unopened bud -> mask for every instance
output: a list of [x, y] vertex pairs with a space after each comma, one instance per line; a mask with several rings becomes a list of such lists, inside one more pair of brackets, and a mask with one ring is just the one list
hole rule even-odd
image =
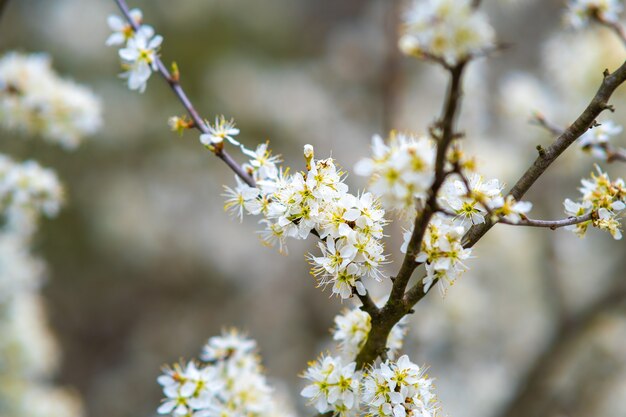
[[312, 145], [308, 144], [307, 143], [304, 147], [304, 155], [306, 163], [306, 167], [308, 171], [311, 169], [311, 161], [313, 160], [314, 156], [314, 149]]

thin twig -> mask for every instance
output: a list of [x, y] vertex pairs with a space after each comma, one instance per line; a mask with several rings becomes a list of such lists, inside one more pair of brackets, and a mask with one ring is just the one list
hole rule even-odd
[[[181, 86], [177, 77], [173, 77], [158, 56], [155, 59], [158, 71], [167, 82], [193, 121], [193, 126], [203, 133], [208, 133], [208, 127], [197, 111]], [[250, 186], [255, 186], [255, 181], [224, 149], [217, 149], [215, 155], [221, 159], [243, 180]], [[363, 304], [364, 311], [368, 312], [369, 316], [378, 315], [378, 308], [368, 293], [364, 296], [358, 296]], [[130, 15], [128, 7], [125, 0], [115, 0], [126, 19], [136, 32], [139, 28], [137, 24]], [[313, 230], [311, 233], [319, 237], [317, 231]]]
[[[193, 126], [203, 133], [209, 133], [207, 125], [196, 110], [181, 85], [177, 77], [173, 77], [167, 68], [159, 57], [155, 55], [155, 61], [158, 71], [167, 82], [193, 121]], [[238, 176], [250, 186], [255, 186], [255, 182], [251, 175], [248, 174], [243, 167], [236, 162], [229, 153], [222, 148], [216, 147], [214, 152], [217, 157], [223, 160], [230, 169]], [[134, 21], [130, 15], [128, 6], [124, 0], [115, 0], [122, 13], [135, 32], [139, 29], [139, 25]]]
[[546, 119], [544, 115], [540, 113], [534, 113], [531, 117], [529, 121], [531, 124], [536, 125], [543, 128], [553, 135], [558, 136], [562, 134], [564, 129], [552, 122]]
[[[590, 147], [598, 147], [606, 156], [606, 160], [608, 163], [617, 162], [626, 162], [626, 149], [614, 146], [610, 143], [606, 142], [601, 144], [591, 145], [587, 145]], [[530, 123], [542, 127], [555, 136], [562, 135], [565, 129], [548, 120], [540, 113], [536, 113], [530, 120]], [[587, 147], [583, 147], [583, 150], [587, 150]]]
[[608, 21], [603, 18], [597, 13], [594, 16], [595, 20], [602, 25], [603, 25], [612, 30], [620, 39], [626, 47], [626, 33], [622, 25], [618, 22], [612, 21]]
[[512, 222], [503, 218], [498, 219], [498, 223], [514, 226], [524, 226], [531, 227], [548, 228], [552, 230], [593, 220], [597, 214], [593, 211], [581, 216], [572, 216], [565, 219], [557, 220], [540, 220], [525, 218], [516, 223], [517, 222]]

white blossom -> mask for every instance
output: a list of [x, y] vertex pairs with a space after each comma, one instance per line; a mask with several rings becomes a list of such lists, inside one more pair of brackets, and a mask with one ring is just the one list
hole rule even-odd
[[620, 134], [623, 129], [622, 127], [609, 120], [587, 131], [580, 137], [578, 142], [580, 147], [585, 151], [589, 151], [597, 158], [605, 160], [607, 159], [607, 149], [611, 137]]
[[157, 380], [162, 387], [165, 397], [157, 413], [177, 417], [247, 416], [270, 417], [277, 414], [277, 406], [271, 398], [272, 390], [263, 375], [259, 357], [255, 353], [257, 343], [235, 330], [223, 331], [221, 336], [211, 337], [205, 346], [201, 356], [206, 364], [198, 364], [192, 361], [185, 364], [177, 364], [172, 367], [166, 367], [163, 374]]
[[25, 235], [31, 234], [40, 213], [51, 218], [56, 215], [63, 201], [63, 189], [55, 173], [51, 170], [42, 167], [34, 161], [27, 161], [23, 163], [18, 163], [4, 155], [0, 154], [0, 211], [3, 215], [6, 229]]
[[566, 13], [564, 19], [566, 23], [576, 29], [584, 28], [589, 23], [590, 19], [597, 17], [605, 22], [615, 23], [619, 21], [619, 15], [623, 8], [620, 0], [571, 0], [568, 4]]
[[573, 216], [582, 216], [592, 211], [596, 211], [596, 216], [591, 220], [566, 227], [566, 229], [574, 231], [579, 237], [583, 237], [590, 225], [609, 232], [617, 241], [622, 238], [621, 228], [621, 224], [618, 219], [619, 213], [626, 208], [626, 187], [623, 179], [619, 178], [615, 181], [611, 181], [607, 173], [603, 172], [600, 168], [596, 166], [597, 174], [592, 173], [590, 179], [584, 179], [581, 181], [583, 186], [579, 189], [582, 194], [580, 202], [575, 202], [569, 199], [564, 200], [564, 206], [566, 214]]
[[519, 223], [532, 208], [532, 203], [523, 201], [516, 201], [514, 197], [508, 194], [506, 197], [498, 197], [494, 199], [490, 205], [490, 209], [493, 211], [494, 215], [515, 224]]
[[132, 90], [137, 90], [142, 93], [144, 92], [152, 72], [158, 69], [156, 61], [158, 50], [163, 40], [162, 36], [158, 35], [151, 37], [142, 32], [137, 32], [129, 39], [124, 48], [120, 49], [119, 55], [122, 60], [122, 64], [126, 71], [121, 76], [128, 79], [128, 87]]
[[[452, 285], [460, 274], [468, 269], [463, 262], [471, 257], [471, 248], [464, 248], [460, 241], [467, 229], [450, 218], [437, 213], [427, 227], [419, 254], [415, 257], [416, 262], [425, 263], [427, 274], [423, 281], [424, 287], [424, 293], [428, 291], [433, 283], [437, 280], [442, 283], [441, 288], [443, 294], [446, 290], [448, 285]], [[412, 230], [408, 230], [404, 235], [404, 243], [401, 250], [406, 253]]]
[[201, 359], [208, 362], [217, 361], [228, 359], [232, 359], [236, 360], [247, 355], [249, 355], [255, 351], [257, 346], [255, 341], [246, 337], [235, 329], [223, 332], [221, 336], [215, 336], [210, 338], [204, 347], [202, 352]]
[[[106, 39], [106, 45], [109, 46], [125, 45], [134, 35], [134, 31], [132, 25], [126, 21], [126, 19], [116, 15], [110, 15], [107, 20], [108, 25], [113, 33]], [[151, 26], [142, 24], [143, 16], [140, 9], [135, 8], [129, 11], [129, 14], [135, 24], [139, 26], [138, 33], [140, 33], [147, 38], [151, 38], [154, 34], [154, 30]]]
[[411, 6], [405, 15], [403, 31], [399, 41], [400, 50], [406, 54], [420, 57], [427, 55], [443, 60], [449, 65], [454, 65], [459, 62], [486, 51], [494, 45], [494, 32], [485, 15], [473, 8], [470, 0], [414, 0]]
[[[369, 333], [371, 329], [371, 318], [368, 313], [357, 307], [349, 310], [345, 310], [334, 318], [335, 326], [333, 329], [333, 339], [339, 342], [339, 349], [343, 359], [348, 360], [353, 360], [366, 342]], [[387, 356], [392, 359], [402, 347], [404, 335], [406, 330], [403, 320], [392, 328], [387, 340]]]
[[485, 180], [480, 174], [472, 173], [467, 179], [467, 186], [462, 179], [447, 180], [442, 188], [440, 200], [441, 206], [456, 214], [456, 218], [462, 226], [467, 226], [484, 223], [488, 213], [488, 209], [494, 205], [494, 199], [501, 198], [502, 186], [498, 179]]
[[403, 355], [396, 361], [387, 361], [371, 369], [363, 378], [362, 400], [368, 411], [367, 415], [400, 417], [413, 416], [433, 417], [439, 415], [439, 408], [437, 399], [432, 389], [432, 380], [425, 376], [422, 369], [417, 365], [411, 362], [407, 355]]
[[380, 197], [383, 204], [387, 209], [394, 209], [402, 212], [413, 213], [417, 203], [426, 199], [428, 191], [434, 179], [434, 165], [436, 153], [436, 142], [428, 137], [392, 132], [386, 144], [380, 136], [374, 136], [372, 143], [372, 157], [359, 161], [355, 167], [355, 172], [359, 175], [370, 177], [369, 190], [374, 194]]
[[[241, 144], [233, 138], [241, 132], [235, 127], [235, 123], [233, 119], [228, 120], [227, 121], [223, 115], [215, 118], [215, 124], [207, 123], [208, 133], [201, 134], [200, 139], [201, 143], [206, 146], [220, 144], [226, 139], [233, 145], [239, 146]], [[255, 159], [259, 156], [255, 154]]]
[[340, 357], [322, 356], [315, 362], [310, 363], [302, 377], [311, 382], [301, 392], [302, 396], [309, 399], [310, 403], [321, 413], [332, 411], [334, 415], [345, 416], [356, 415], [359, 405], [359, 399], [361, 372], [356, 371], [356, 362], [344, 363]]
[[238, 179], [236, 189], [226, 188], [226, 208], [241, 218], [244, 212], [253, 215], [263, 215], [261, 222], [267, 228], [260, 234], [266, 243], [279, 246], [280, 250], [285, 251], [285, 238], [306, 239], [313, 231], [321, 240], [318, 244], [321, 254], [307, 256], [312, 265], [312, 272], [318, 279], [319, 286], [332, 288], [332, 293], [343, 299], [351, 297], [355, 291], [363, 296], [366, 292], [363, 279], [367, 277], [381, 280], [380, 266], [387, 261], [382, 242], [383, 228], [387, 221], [377, 199], [370, 193], [363, 193], [357, 196], [349, 193], [348, 187], [343, 181], [343, 172], [338, 170], [332, 158], [318, 160], [314, 159], [314, 148], [308, 144], [305, 148], [304, 155], [308, 170], [288, 175], [278, 166], [279, 158], [272, 156], [267, 144], [261, 144], [253, 152], [241, 146], [243, 153], [252, 159], [244, 167], [254, 178], [257, 187], [250, 187]]
[[88, 89], [69, 80], [60, 78], [52, 69], [50, 57], [45, 54], [25, 54], [10, 52], [0, 58], [0, 124], [9, 130], [23, 132], [29, 135], [39, 135], [49, 142], [58, 144], [67, 149], [74, 149], [83, 138], [97, 132], [101, 126], [101, 106], [100, 99]]

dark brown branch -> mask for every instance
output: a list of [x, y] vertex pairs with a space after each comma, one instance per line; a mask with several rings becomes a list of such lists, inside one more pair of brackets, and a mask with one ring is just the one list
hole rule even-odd
[[[155, 60], [158, 71], [167, 82], [172, 90], [188, 113], [194, 123], [193, 126], [203, 133], [208, 133], [208, 128], [206, 124], [194, 107], [181, 85], [177, 77], [172, 77], [169, 71], [160, 58], [156, 55]], [[239, 177], [250, 186], [255, 186], [255, 181], [223, 148], [216, 147], [215, 154], [220, 159]], [[134, 21], [130, 15], [128, 6], [124, 0], [115, 0], [119, 8], [126, 19], [136, 32], [139, 28], [138, 23]]]
[[[509, 194], [519, 201], [534, 183], [565, 150], [588, 129], [593, 126], [596, 119], [604, 110], [611, 109], [607, 102], [613, 93], [626, 79], [626, 62], [612, 73], [605, 71], [603, 80], [600, 87], [588, 106], [572, 125], [565, 129], [553, 143], [546, 149], [542, 148], [539, 156], [516, 183]], [[420, 279], [403, 295], [402, 302], [398, 303], [392, 294], [387, 304], [381, 309], [380, 317], [380, 330], [373, 322], [371, 334], [375, 333], [376, 340], [370, 343], [369, 339], [357, 358], [357, 363], [361, 366], [376, 359], [377, 352], [381, 351], [380, 344], [386, 341], [379, 334], [394, 326], [393, 317], [398, 316], [398, 311], [408, 311], [430, 291], [437, 283], [436, 279], [426, 293], [423, 289], [422, 279]], [[485, 224], [473, 226], [464, 238], [464, 247], [471, 247], [486, 234], [494, 224], [488, 218]], [[412, 253], [408, 250], [400, 273], [408, 273], [408, 276], [397, 274], [403, 279], [398, 285], [398, 277], [394, 283], [394, 288], [399, 285], [405, 285], [418, 265], [414, 262], [405, 263], [410, 253], [415, 254], [415, 250], [420, 246], [414, 246]], [[424, 211], [429, 210], [429, 203]], [[420, 215], [416, 221], [417, 226]], [[432, 216], [432, 212], [426, 215]]]
[[[606, 155], [606, 161], [610, 163], [618, 161], [621, 162], [626, 162], [626, 149], [616, 147], [607, 142], [595, 145], [590, 145], [590, 147], [596, 147], [601, 149]], [[548, 120], [540, 113], [535, 113], [531, 119], [530, 122], [545, 129], [556, 137], [564, 133], [564, 129], [563, 128]], [[587, 148], [583, 146], [583, 150], [587, 150]]]
[[435, 179], [430, 189], [428, 198], [423, 209], [417, 215], [414, 224], [414, 229], [408, 245], [406, 255], [394, 282], [390, 298], [401, 299], [411, 276], [417, 265], [415, 258], [420, 251], [423, 238], [430, 220], [437, 210], [437, 195], [448, 174], [444, 169], [449, 146], [455, 137], [454, 126], [460, 105], [462, 77], [466, 62], [462, 62], [449, 71], [451, 78], [441, 120], [437, 122], [442, 132], [438, 142], [435, 166]]
[[415, 219], [413, 232], [407, 247], [407, 251], [400, 269], [393, 281], [392, 289], [387, 302], [382, 308], [377, 318], [372, 317], [372, 327], [365, 344], [357, 356], [356, 361], [359, 369], [372, 363], [385, 352], [387, 337], [393, 326], [412, 309], [412, 304], [407, 304], [404, 295], [408, 283], [414, 271], [420, 265], [414, 260], [419, 251], [430, 220], [437, 210], [437, 195], [446, 178], [449, 173], [445, 172], [445, 164], [449, 146], [457, 136], [454, 129], [455, 122], [458, 115], [462, 93], [462, 77], [467, 61], [463, 61], [449, 69], [450, 81], [441, 117], [436, 124], [441, 132], [438, 138], [437, 152], [435, 166], [435, 177], [424, 206]]
[[361, 295], [357, 293], [357, 297], [358, 297], [362, 304], [361, 309], [369, 314], [371, 318], [377, 317], [380, 312], [379, 308], [377, 306], [369, 295], [369, 291], [366, 295]]

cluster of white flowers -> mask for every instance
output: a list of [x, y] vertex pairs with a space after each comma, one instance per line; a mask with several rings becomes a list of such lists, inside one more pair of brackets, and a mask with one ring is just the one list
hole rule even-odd
[[56, 215], [63, 200], [63, 189], [54, 171], [43, 168], [34, 161], [27, 161], [23, 163], [17, 163], [5, 155], [0, 154], [0, 212], [4, 218], [4, 228], [23, 234], [29, 234], [33, 229], [40, 212], [49, 217]]
[[378, 267], [385, 261], [381, 239], [383, 235], [383, 226], [387, 223], [378, 202], [370, 192], [356, 196], [348, 192], [348, 187], [343, 181], [343, 173], [337, 169], [332, 158], [315, 160], [313, 146], [306, 145], [304, 151], [308, 170], [290, 175], [277, 167], [278, 157], [272, 156], [266, 144], [260, 144], [254, 152], [242, 147], [243, 152], [252, 158], [244, 167], [255, 179], [256, 187], [251, 187], [237, 178], [237, 186], [233, 189], [226, 187], [226, 208], [241, 217], [244, 211], [252, 215], [260, 215], [264, 217], [261, 221], [266, 227], [261, 234], [264, 242], [271, 245], [278, 244], [282, 252], [287, 237], [304, 239], [314, 232], [321, 240], [319, 244], [321, 256], [309, 255], [313, 274], [317, 276], [320, 286], [332, 285], [332, 292], [344, 299], [351, 297], [354, 290], [363, 295], [366, 291], [361, 279], [367, 276], [378, 280], [382, 277]]
[[[206, 122], [208, 129], [208, 133], [202, 134], [200, 138], [201, 143], [207, 146], [221, 145], [225, 139], [233, 145], [238, 146], [241, 144], [233, 137], [241, 132], [235, 127], [235, 123], [233, 119], [228, 120], [227, 121], [223, 115], [215, 118], [215, 124], [211, 125], [210, 123]], [[242, 151], [247, 154], [256, 159], [256, 157], [261, 155], [250, 155], [251, 152], [242, 146]], [[267, 148], [266, 147], [256, 150], [259, 152], [265, 152]]]
[[345, 363], [340, 357], [323, 355], [315, 362], [311, 362], [302, 377], [312, 382], [301, 391], [302, 396], [309, 399], [319, 413], [331, 412], [342, 417], [357, 416], [359, 409], [360, 382], [362, 375], [361, 371], [356, 371], [356, 362]]
[[319, 413], [331, 412], [334, 416], [349, 417], [364, 415], [368, 416], [417, 417], [434, 417], [439, 415], [439, 406], [433, 390], [432, 382], [419, 366], [411, 362], [407, 355], [401, 356], [397, 361], [387, 360], [378, 367], [373, 367], [365, 372], [356, 370], [356, 362], [345, 363], [340, 357], [323, 355], [316, 361], [311, 363], [302, 376], [310, 382], [302, 391], [301, 395], [309, 400]]
[[399, 46], [402, 52], [408, 55], [420, 57], [425, 55], [442, 59], [449, 65], [454, 65], [475, 55], [480, 54], [494, 46], [495, 34], [487, 19], [486, 15], [475, 10], [470, 0], [415, 0], [405, 16], [403, 31], [399, 41]]
[[610, 145], [610, 140], [612, 136], [616, 136], [622, 132], [623, 128], [612, 121], [606, 121], [600, 125], [588, 130], [580, 137], [578, 142], [580, 147], [587, 152], [591, 152], [596, 157], [600, 159], [606, 160], [608, 156], [607, 150]]
[[119, 51], [119, 55], [122, 61], [122, 67], [126, 70], [121, 76], [127, 79], [129, 89], [144, 92], [152, 72], [158, 70], [156, 58], [163, 39], [161, 35], [155, 35], [154, 29], [150, 26], [142, 24], [143, 19], [142, 12], [138, 9], [134, 9], [130, 11], [130, 15], [134, 22], [138, 27], [137, 31], [134, 30], [131, 24], [118, 16], [112, 15], [108, 17], [108, 25], [113, 32], [106, 41], [107, 46], [123, 46]]
[[590, 225], [609, 232], [617, 240], [622, 239], [621, 224], [618, 219], [618, 214], [626, 208], [626, 186], [624, 180], [620, 178], [614, 181], [610, 180], [609, 176], [596, 166], [597, 174], [592, 173], [590, 179], [583, 179], [581, 189], [582, 197], [579, 202], [575, 202], [569, 199], [564, 200], [565, 213], [571, 216], [581, 216], [593, 211], [597, 213], [594, 219], [589, 221], [566, 227], [568, 229], [573, 231], [580, 237], [584, 236], [589, 226]]
[[354, 171], [359, 175], [370, 177], [369, 186], [370, 191], [381, 198], [381, 202], [388, 209], [392, 209], [402, 212], [414, 212], [416, 203], [425, 201], [434, 178], [434, 169], [436, 154], [436, 143], [431, 137], [400, 133], [393, 131], [386, 144], [380, 135], [374, 136], [372, 142], [372, 158], [366, 158], [358, 162]]
[[569, 2], [564, 19], [566, 23], [574, 28], [579, 29], [586, 26], [592, 18], [596, 18], [611, 23], [619, 22], [619, 15], [623, 8], [620, 0], [573, 0]]
[[0, 416], [80, 417], [82, 412], [80, 403], [72, 391], [57, 387], [50, 383], [58, 364], [59, 357], [56, 342], [47, 324], [44, 304], [42, 298], [38, 293], [44, 276], [44, 265], [40, 260], [32, 256], [28, 248], [29, 239], [22, 235], [4, 231], [0, 233], [0, 334], [0, 361], [2, 372], [0, 387]]
[[[415, 258], [416, 262], [425, 263], [427, 275], [423, 280], [425, 293], [437, 279], [442, 283], [440, 287], [444, 294], [447, 288], [446, 284], [452, 285], [461, 273], [468, 270], [463, 261], [471, 257], [471, 249], [463, 247], [461, 240], [467, 229], [462, 225], [457, 224], [451, 218], [438, 214], [433, 217], [427, 227], [419, 253]], [[406, 253], [413, 229], [404, 232], [404, 242], [401, 250]]]
[[10, 51], [0, 59], [0, 124], [7, 129], [22, 132], [31, 135], [38, 135], [51, 142], [59, 144], [65, 148], [75, 148], [83, 137], [95, 133], [101, 125], [101, 101], [88, 89], [69, 80], [60, 78], [52, 69], [50, 58], [44, 54], [33, 54], [27, 55]]
[[439, 408], [436, 396], [433, 392], [433, 383], [418, 365], [411, 362], [408, 356], [403, 355], [396, 362], [387, 361], [376, 368], [371, 369], [362, 379], [362, 402], [367, 405], [369, 416], [383, 416], [404, 417], [408, 416], [421, 417], [433, 417], [439, 415]]
[[[519, 223], [532, 206], [532, 203], [515, 201], [514, 197], [502, 195], [503, 185], [496, 179], [485, 180], [480, 174], [469, 172], [473, 164], [463, 162], [462, 152], [456, 146], [450, 156], [468, 167], [463, 179], [457, 174], [448, 175], [439, 192], [437, 202], [443, 212], [435, 215], [429, 224], [419, 252], [416, 256], [416, 262], [425, 263], [427, 275], [423, 283], [426, 292], [436, 279], [451, 285], [460, 274], [468, 268], [462, 262], [470, 257], [472, 250], [464, 248], [461, 242], [463, 236], [472, 225], [484, 223], [489, 215], [494, 222], [500, 219], [513, 223]], [[359, 161], [355, 168], [356, 173], [369, 177], [369, 190], [380, 198], [387, 209], [394, 209], [412, 216], [422, 207], [428, 197], [434, 178], [436, 147], [435, 141], [428, 137], [392, 132], [387, 144], [380, 136], [373, 137], [372, 152], [373, 156]], [[406, 252], [413, 231], [412, 227], [405, 232], [402, 250]], [[447, 162], [446, 169], [452, 169], [452, 164]]]
[[[333, 337], [339, 344], [339, 349], [341, 356], [344, 360], [353, 360], [366, 342], [369, 333], [371, 329], [371, 318], [369, 314], [359, 308], [347, 309], [334, 318], [335, 326], [333, 329]], [[402, 320], [392, 328], [387, 340], [387, 356], [393, 360], [403, 345], [403, 339], [406, 332], [404, 324], [404, 320]]]
[[451, 212], [456, 214], [456, 219], [461, 226], [465, 226], [484, 223], [489, 211], [494, 210], [503, 206], [504, 202], [502, 194], [502, 186], [498, 179], [485, 180], [480, 174], [473, 173], [467, 177], [467, 185], [460, 179], [454, 179], [452, 177], [444, 183], [439, 200], [440, 206]]
[[[35, 161], [18, 162], [0, 153], [0, 334], [0, 365], [2, 372], [0, 387], [0, 414], [4, 416], [79, 417], [83, 414], [80, 402], [72, 392], [51, 384], [58, 361], [56, 342], [47, 324], [44, 306], [39, 292], [44, 273], [44, 263], [30, 254], [29, 247], [40, 215], [51, 217], [56, 215], [63, 201], [63, 189], [54, 171], [42, 167]], [[38, 136], [65, 149], [74, 149], [85, 136], [95, 133], [101, 125], [101, 106], [99, 98], [86, 88], [60, 77], [52, 70], [50, 58], [44, 54], [23, 54], [11, 52], [0, 58], [0, 125], [9, 130]]]
[[58, 354], [55, 341], [47, 325], [43, 303], [38, 293], [44, 277], [44, 265], [40, 260], [32, 256], [28, 248], [40, 214], [51, 216], [56, 214], [61, 203], [62, 189], [53, 171], [41, 167], [34, 161], [19, 163], [0, 153], [0, 334], [0, 362], [2, 370], [2, 382], [0, 386], [0, 415], [54, 417], [58, 416], [79, 417], [82, 413], [80, 403], [71, 392], [52, 386], [49, 382], [52, 378], [57, 365]]
[[177, 364], [164, 370], [164, 374], [158, 378], [158, 383], [162, 386], [165, 397], [162, 404], [158, 409], [158, 413], [180, 417], [220, 417], [224, 416], [259, 417], [280, 415], [278, 408], [271, 398], [272, 390], [263, 375], [259, 357], [255, 353], [257, 343], [234, 330], [229, 330], [221, 335], [210, 338], [202, 353], [201, 358], [206, 364], [200, 365], [192, 361], [185, 364]]

